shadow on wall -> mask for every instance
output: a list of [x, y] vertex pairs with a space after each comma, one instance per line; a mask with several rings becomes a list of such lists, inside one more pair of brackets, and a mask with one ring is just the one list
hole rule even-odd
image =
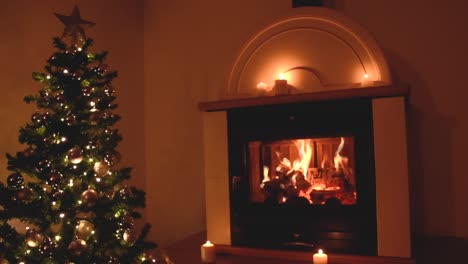
[[[455, 127], [455, 118], [438, 113], [429, 86], [409, 63], [390, 51], [385, 50], [395, 85], [403, 84], [410, 84], [410, 92], [407, 113], [407, 124], [408, 158], [410, 188], [412, 232], [416, 234], [425, 233], [427, 227], [435, 225], [450, 234], [455, 234], [456, 215], [455, 196], [453, 188], [455, 177], [451, 168], [452, 150], [450, 139]], [[431, 208], [431, 212], [427, 212], [427, 208]], [[438, 214], [432, 213], [437, 210]]]

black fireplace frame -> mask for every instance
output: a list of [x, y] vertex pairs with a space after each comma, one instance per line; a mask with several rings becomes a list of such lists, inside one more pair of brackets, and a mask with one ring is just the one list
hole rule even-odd
[[[228, 130], [228, 145], [231, 223], [231, 241], [233, 246], [242, 246], [279, 249], [306, 250], [313, 250], [318, 247], [326, 249], [328, 252], [367, 255], [377, 255], [377, 233], [373, 128], [372, 98], [285, 104], [236, 108], [227, 110]], [[357, 198], [357, 205], [269, 205], [250, 202], [249, 170], [248, 142], [256, 140], [267, 141], [316, 137], [337, 137], [340, 136], [353, 136], [355, 145], [355, 167]]]

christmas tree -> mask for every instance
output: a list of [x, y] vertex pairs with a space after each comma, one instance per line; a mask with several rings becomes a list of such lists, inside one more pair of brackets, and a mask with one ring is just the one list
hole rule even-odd
[[[26, 96], [25, 101], [36, 105], [37, 110], [32, 114], [31, 121], [19, 130], [19, 141], [26, 147], [12, 156], [8, 154], [8, 170], [13, 171], [7, 178], [7, 184], [0, 183], [0, 263], [143, 263], [157, 262], [147, 252], [157, 244], [146, 241], [149, 225], [137, 230], [134, 221], [141, 217], [137, 210], [145, 206], [145, 192], [127, 184], [132, 169], [119, 167], [120, 154], [115, 150], [122, 138], [118, 130], [112, 127], [121, 119], [115, 112], [115, 91], [111, 84], [117, 73], [108, 69], [105, 63], [106, 52], [91, 53], [92, 39], [86, 37], [84, 29], [95, 24], [81, 18], [77, 6], [70, 16], [55, 14], [66, 25], [62, 37], [52, 40], [57, 51], [48, 59], [44, 72], [35, 72], [32, 77], [42, 85], [37, 94]], [[12, 222], [23, 222], [26, 227], [21, 230]]]

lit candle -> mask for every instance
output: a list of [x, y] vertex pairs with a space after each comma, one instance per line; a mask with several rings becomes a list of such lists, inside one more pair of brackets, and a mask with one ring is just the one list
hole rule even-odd
[[264, 94], [265, 96], [268, 91], [268, 86], [267, 84], [263, 82], [259, 82], [257, 85], [257, 89], [258, 95], [263, 96]]
[[313, 263], [316, 264], [327, 264], [328, 262], [328, 257], [324, 252], [323, 254], [323, 250], [319, 249], [317, 253], [313, 255]]
[[259, 82], [257, 85], [257, 89], [260, 90], [266, 90], [267, 88], [267, 84], [263, 82]]
[[280, 73], [279, 75], [279, 79], [275, 80], [275, 85], [274, 90], [275, 88], [275, 94], [278, 95], [283, 94], [287, 94], [289, 93], [287, 80], [285, 79], [284, 74]]
[[216, 253], [214, 243], [213, 245], [210, 241], [206, 241], [206, 243], [201, 246], [201, 258], [203, 263], [215, 263], [216, 259]]
[[370, 79], [368, 74], [366, 72], [363, 76], [361, 83], [361, 86], [365, 87], [370, 86], [374, 85], [373, 84], [373, 81]]

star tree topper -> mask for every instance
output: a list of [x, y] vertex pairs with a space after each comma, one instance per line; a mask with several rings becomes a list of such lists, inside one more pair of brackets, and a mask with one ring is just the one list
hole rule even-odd
[[74, 46], [78, 45], [78, 41], [83, 41], [86, 37], [85, 33], [84, 28], [94, 27], [95, 23], [90, 21], [84, 20], [81, 18], [79, 10], [77, 6], [75, 6], [70, 16], [54, 13], [57, 18], [66, 26], [62, 35], [62, 39], [67, 37], [71, 37], [71, 45]]

